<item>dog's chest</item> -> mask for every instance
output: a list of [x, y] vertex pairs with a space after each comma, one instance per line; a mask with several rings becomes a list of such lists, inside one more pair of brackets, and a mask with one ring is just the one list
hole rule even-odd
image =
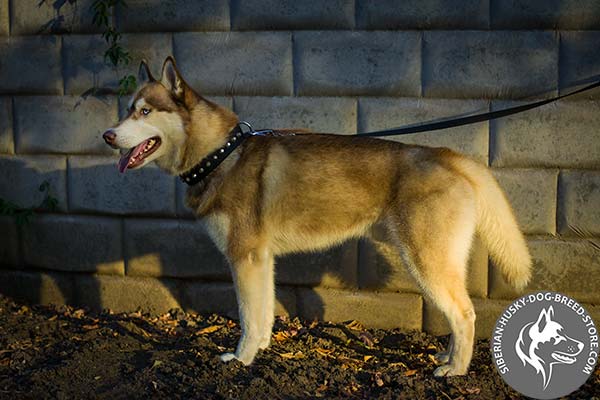
[[208, 234], [219, 250], [225, 254], [228, 246], [228, 240], [230, 228], [230, 219], [225, 213], [219, 212], [213, 212], [202, 217], [201, 220]]

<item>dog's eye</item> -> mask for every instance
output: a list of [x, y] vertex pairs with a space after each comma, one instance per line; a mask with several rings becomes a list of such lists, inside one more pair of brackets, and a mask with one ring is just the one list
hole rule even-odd
[[151, 110], [147, 108], [143, 108], [142, 107], [141, 112], [144, 115], [148, 115], [151, 111]]

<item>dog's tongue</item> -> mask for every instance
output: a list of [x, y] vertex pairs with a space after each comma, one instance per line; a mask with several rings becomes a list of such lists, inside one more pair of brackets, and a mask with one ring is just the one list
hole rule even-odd
[[129, 164], [130, 160], [140, 154], [144, 148], [147, 142], [148, 141], [144, 141], [132, 149], [131, 149], [126, 153], [122, 155], [118, 163], [118, 169], [120, 173], [124, 173], [126, 170]]

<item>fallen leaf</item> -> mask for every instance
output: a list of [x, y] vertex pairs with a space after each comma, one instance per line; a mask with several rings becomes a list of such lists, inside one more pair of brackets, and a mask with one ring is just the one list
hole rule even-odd
[[371, 355], [366, 355], [363, 357], [363, 361], [367, 362], [374, 357]]
[[374, 378], [376, 385], [380, 387], [384, 385], [384, 383], [381, 377], [381, 373], [377, 372], [376, 374], [375, 372]]
[[85, 330], [91, 330], [98, 329], [99, 327], [98, 323], [93, 325], [84, 325], [81, 327]]
[[152, 365], [151, 368], [151, 369], [155, 369], [154, 368], [159, 366], [163, 364], [163, 362], [159, 360], [155, 360]]
[[304, 358], [304, 354], [300, 351], [296, 351], [298, 352], [277, 353], [277, 354], [286, 359], [297, 359]]
[[330, 356], [333, 351], [334, 350], [321, 348], [316, 348], [315, 351], [320, 354], [324, 356]]
[[274, 334], [273, 335], [273, 340], [277, 341], [278, 342], [282, 342], [288, 339], [289, 339], [289, 335], [285, 332], [284, 332], [281, 331]]
[[366, 332], [362, 332], [359, 334], [359, 338], [366, 346], [370, 347], [373, 347], [375, 343], [375, 341], [373, 337], [370, 333], [365, 331]]
[[49, 321], [53, 321], [57, 319], [57, 315], [54, 315], [47, 320]]
[[482, 389], [474, 387], [476, 388], [466, 388], [466, 393], [469, 394], [478, 394], [482, 391], [480, 390]]
[[196, 335], [200, 335], [213, 333], [217, 331], [223, 327], [223, 325], [212, 325], [207, 327], [206, 327], [196, 332]]
[[417, 370], [415, 369], [411, 369], [413, 370], [408, 370], [404, 372], [404, 376], [412, 376], [416, 374], [417, 372]]
[[358, 321], [356, 320], [352, 320], [346, 324], [346, 327], [353, 330], [364, 330], [364, 326]]

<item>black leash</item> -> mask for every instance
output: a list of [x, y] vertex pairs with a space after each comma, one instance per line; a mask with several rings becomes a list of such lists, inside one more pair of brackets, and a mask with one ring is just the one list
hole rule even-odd
[[587, 91], [600, 86], [600, 80], [596, 82], [570, 93], [543, 100], [538, 101], [531, 103], [495, 111], [441, 121], [422, 124], [422, 125], [403, 127], [371, 132], [361, 133], [357, 134], [357, 136], [377, 137], [401, 135], [438, 130], [461, 126], [491, 120], [508, 116], [533, 109], [564, 98]]

